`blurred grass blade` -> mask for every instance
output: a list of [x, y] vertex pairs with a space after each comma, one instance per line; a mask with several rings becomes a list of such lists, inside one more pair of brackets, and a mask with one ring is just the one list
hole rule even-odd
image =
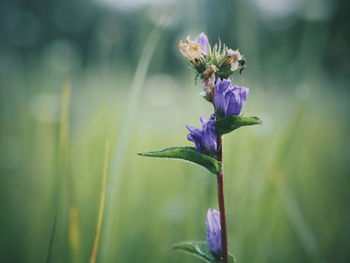
[[214, 174], [218, 174], [221, 168], [221, 164], [217, 160], [212, 157], [207, 155], [201, 154], [193, 147], [171, 147], [161, 150], [148, 152], [138, 153], [138, 155], [142, 156], [158, 158], [180, 159], [194, 163], [201, 166], [205, 168]]
[[96, 231], [91, 255], [90, 259], [90, 263], [95, 263], [96, 261], [97, 253], [99, 245], [100, 236], [103, 219], [104, 212], [105, 206], [106, 188], [108, 172], [109, 168], [109, 161], [110, 157], [109, 156], [110, 153], [109, 140], [106, 140], [105, 146], [105, 150], [104, 163], [102, 180], [101, 187], [100, 199], [99, 208], [98, 218], [96, 227]]
[[225, 117], [216, 122], [216, 127], [219, 134], [222, 135], [232, 132], [234, 130], [239, 128], [243, 126], [248, 126], [262, 124], [262, 121], [257, 117], [247, 117], [235, 115], [231, 116]]
[[73, 262], [80, 262], [80, 245], [79, 222], [79, 215], [75, 200], [75, 189], [74, 182], [69, 173], [69, 117], [71, 97], [71, 84], [68, 76], [66, 77], [63, 86], [62, 90], [59, 132], [58, 149], [57, 168], [54, 181], [54, 186], [53, 203], [56, 208], [50, 239], [47, 258], [47, 262], [51, 262], [52, 253], [56, 232], [57, 225], [59, 220], [59, 213], [62, 200], [62, 187], [65, 179], [68, 192], [69, 208], [69, 242], [73, 257]]
[[280, 137], [280, 141], [276, 150], [275, 158], [273, 160], [270, 167], [269, 178], [272, 184], [278, 189], [284, 204], [284, 208], [297, 236], [299, 239], [302, 246], [308, 255], [314, 256], [317, 254], [318, 246], [317, 240], [311, 228], [307, 223], [295, 198], [288, 188], [288, 185], [284, 179], [283, 174], [283, 170], [292, 152], [293, 147], [296, 143], [297, 138], [300, 138], [301, 127], [303, 127], [303, 118], [305, 115], [305, 109], [302, 105], [295, 114], [293, 119], [286, 128], [284, 133]]
[[111, 181], [108, 187], [109, 196], [106, 200], [106, 225], [105, 229], [108, 229], [108, 232], [103, 232], [102, 239], [103, 246], [101, 251], [102, 257], [102, 261], [109, 261], [106, 255], [112, 250], [109, 248], [111, 239], [114, 232], [114, 214], [112, 211], [113, 206], [112, 204], [115, 198], [118, 187], [117, 182], [120, 175], [123, 163], [125, 159], [126, 150], [129, 143], [132, 125], [135, 121], [138, 112], [138, 108], [141, 95], [142, 88], [146, 78], [146, 74], [154, 52], [162, 34], [164, 27], [159, 23], [150, 34], [146, 42], [134, 75], [129, 95], [126, 109], [124, 113], [125, 117], [121, 125], [121, 130], [116, 147], [112, 157], [113, 162], [111, 165], [111, 174], [110, 172]]
[[68, 168], [68, 160], [69, 138], [69, 113], [70, 109], [71, 91], [71, 85], [69, 80], [67, 76], [66, 78], [63, 87], [62, 92], [61, 107], [60, 118], [59, 141], [59, 145], [58, 162], [60, 169], [61, 167], [61, 172], [66, 173]]
[[304, 248], [310, 256], [315, 256], [317, 253], [317, 242], [315, 237], [311, 229], [307, 224], [302, 213], [298, 204], [293, 196], [285, 186], [284, 188], [283, 199], [286, 210], [288, 217], [296, 231], [297, 235], [301, 241]]
[[56, 233], [57, 224], [58, 212], [58, 206], [55, 212], [54, 219], [51, 231], [50, 239], [49, 244], [47, 256], [46, 263], [49, 263], [51, 261], [53, 246]]
[[71, 83], [69, 77], [66, 77], [62, 96], [61, 122], [60, 133], [60, 156], [61, 174], [66, 180], [67, 188], [68, 192], [69, 210], [69, 242], [73, 257], [73, 262], [80, 262], [80, 244], [79, 221], [79, 212], [76, 204], [75, 189], [74, 181], [70, 173], [69, 168], [69, 127], [70, 115], [69, 117], [71, 98]]
[[73, 253], [73, 262], [80, 262], [80, 244], [79, 223], [79, 215], [77, 206], [75, 204], [71, 204], [69, 208], [69, 219], [70, 217], [69, 226], [69, 237], [71, 249]]

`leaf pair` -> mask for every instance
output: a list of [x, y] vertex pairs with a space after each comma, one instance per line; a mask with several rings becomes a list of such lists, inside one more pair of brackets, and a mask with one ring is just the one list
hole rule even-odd
[[[204, 241], [184, 241], [186, 242], [179, 243], [173, 246], [173, 250], [178, 250], [185, 253], [190, 254], [199, 258], [208, 263], [220, 263], [223, 261], [215, 258], [209, 251], [207, 243]], [[233, 255], [229, 253], [229, 263], [234, 263], [235, 259]]]
[[[199, 153], [194, 147], [171, 147], [162, 150], [138, 153], [138, 155], [150, 157], [160, 158], [164, 158], [179, 159], [191, 162], [201, 166], [205, 168], [210, 172], [214, 174], [218, 174], [221, 169], [221, 163], [211, 156]], [[216, 129], [219, 136], [229, 133], [236, 129], [243, 126], [248, 126], [253, 125], [262, 124], [262, 122], [259, 118], [255, 117], [229, 116], [216, 121]]]

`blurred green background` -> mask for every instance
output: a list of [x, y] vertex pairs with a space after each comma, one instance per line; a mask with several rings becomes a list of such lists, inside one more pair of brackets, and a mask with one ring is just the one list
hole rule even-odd
[[[229, 247], [240, 263], [350, 262], [350, 222], [349, 188], [350, 184], [349, 101], [349, 2], [318, 0], [239, 0], [235, 1], [117, 0], [72, 1], [4, 0], [0, 4], [0, 173], [0, 262], [89, 262], [96, 234], [103, 175], [107, 176], [106, 190], [101, 192], [106, 198], [96, 262], [201, 262], [195, 258], [171, 250], [172, 244], [185, 240], [205, 240], [205, 215], [209, 207], [217, 208], [215, 178], [203, 169], [185, 162], [141, 158], [135, 153], [178, 145], [192, 145], [186, 139], [185, 123], [199, 127], [198, 116], [211, 114], [211, 106], [198, 95], [202, 87], [194, 85], [194, 75], [177, 49], [178, 41], [205, 31], [213, 44], [219, 38], [230, 47], [239, 49], [246, 57], [248, 68], [235, 77], [236, 83], [250, 87], [250, 96], [242, 111], [247, 115], [261, 116], [264, 126], [243, 128], [225, 137], [226, 203], [228, 213]], [[109, 157], [105, 153], [106, 139], [110, 144]]]

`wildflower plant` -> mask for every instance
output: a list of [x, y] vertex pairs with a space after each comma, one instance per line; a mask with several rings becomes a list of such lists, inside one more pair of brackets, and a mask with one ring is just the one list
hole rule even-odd
[[231, 78], [235, 72], [241, 73], [246, 66], [245, 60], [238, 50], [231, 50], [220, 42], [211, 47], [207, 37], [203, 32], [192, 41], [189, 36], [184, 43], [181, 39], [179, 45], [180, 52], [190, 63], [196, 74], [195, 81], [201, 80], [203, 89], [202, 94], [203, 98], [212, 104], [215, 112], [207, 119], [201, 115], [200, 119], [201, 129], [186, 125], [189, 132], [187, 139], [194, 143], [195, 147], [172, 147], [157, 151], [138, 153], [142, 156], [163, 158], [182, 159], [202, 166], [217, 177], [218, 203], [219, 211], [210, 208], [207, 213], [206, 224], [207, 232], [205, 241], [187, 241], [175, 245], [174, 249], [191, 254], [200, 258], [206, 262], [224, 262], [222, 263], [234, 262], [234, 256], [228, 252], [228, 248], [224, 193], [223, 145], [222, 136], [231, 132], [241, 127], [260, 124], [262, 123], [260, 119], [256, 117], [246, 117], [241, 114], [242, 106], [248, 95], [249, 89], [244, 87], [236, 86]]

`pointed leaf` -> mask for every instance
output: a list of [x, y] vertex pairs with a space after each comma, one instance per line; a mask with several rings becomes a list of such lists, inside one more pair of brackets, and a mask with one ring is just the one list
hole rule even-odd
[[262, 121], [257, 117], [247, 117], [235, 115], [226, 117], [219, 119], [216, 123], [216, 127], [219, 134], [219, 135], [223, 135], [229, 133], [238, 128], [244, 126], [248, 126], [253, 125], [262, 124]]
[[199, 153], [194, 147], [171, 147], [162, 150], [156, 151], [138, 153], [138, 155], [150, 157], [161, 158], [182, 159], [199, 165], [204, 167], [214, 174], [218, 174], [221, 168], [221, 164], [214, 158], [210, 156]]
[[[217, 259], [210, 253], [210, 252], [208, 248], [207, 242], [203, 241], [186, 241], [174, 245], [173, 248], [174, 249], [197, 257], [208, 263], [221, 263], [222, 261], [223, 260]], [[230, 263], [234, 263], [235, 259], [233, 255], [229, 253], [229, 261]]]
[[207, 243], [204, 241], [187, 241], [177, 244], [176, 243], [173, 247], [174, 250], [178, 250], [182, 252], [187, 253], [200, 258], [204, 261], [207, 262], [215, 262], [215, 259], [208, 249]]

